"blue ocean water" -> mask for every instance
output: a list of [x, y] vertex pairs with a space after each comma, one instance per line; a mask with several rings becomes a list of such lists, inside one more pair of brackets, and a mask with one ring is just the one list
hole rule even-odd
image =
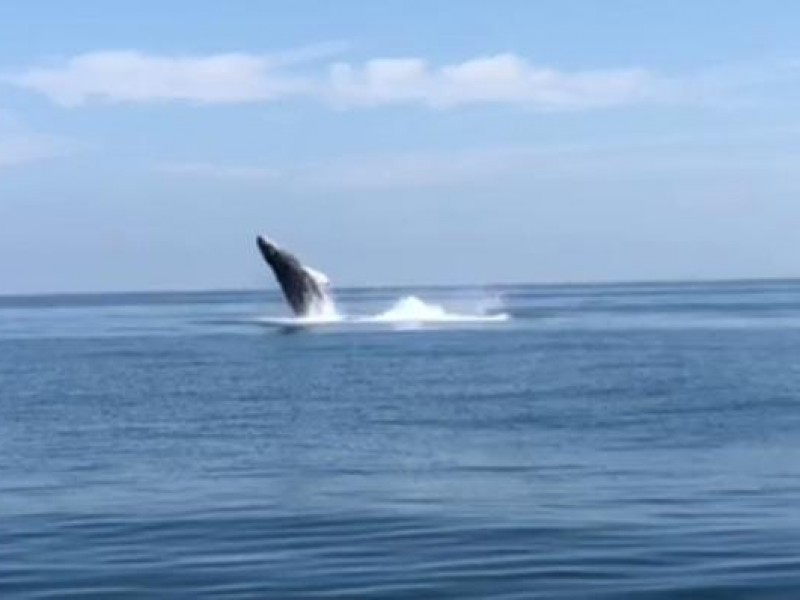
[[519, 286], [449, 289], [357, 289], [338, 292], [339, 309], [351, 315], [376, 315], [410, 293], [462, 316], [508, 312], [509, 321], [453, 321], [436, 323], [346, 322], [305, 329], [280, 327], [265, 317], [285, 314], [284, 302], [272, 292], [0, 297], [0, 598], [399, 598], [708, 599], [800, 598], [800, 282], [752, 282], [573, 286]]

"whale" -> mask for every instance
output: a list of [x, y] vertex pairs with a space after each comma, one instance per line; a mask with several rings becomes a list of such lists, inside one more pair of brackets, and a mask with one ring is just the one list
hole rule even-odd
[[272, 271], [288, 304], [296, 316], [305, 317], [322, 313], [332, 304], [329, 295], [330, 281], [323, 273], [305, 265], [292, 253], [280, 247], [272, 240], [265, 236], [259, 235], [256, 241], [261, 255]]

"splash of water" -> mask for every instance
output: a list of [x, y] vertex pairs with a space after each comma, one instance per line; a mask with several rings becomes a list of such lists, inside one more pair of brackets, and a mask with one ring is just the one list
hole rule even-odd
[[373, 315], [345, 315], [339, 312], [331, 294], [326, 289], [323, 297], [312, 304], [307, 315], [298, 317], [276, 318], [261, 318], [259, 322], [284, 326], [305, 326], [341, 323], [354, 324], [390, 324], [403, 327], [414, 327], [427, 324], [446, 323], [485, 323], [505, 321], [511, 317], [506, 313], [487, 314], [483, 309], [476, 312], [450, 312], [441, 305], [427, 302], [415, 296], [405, 296], [396, 301], [394, 305], [386, 311]]
[[332, 296], [328, 293], [324, 293], [323, 297], [315, 300], [310, 304], [308, 312], [300, 318], [307, 321], [328, 322], [334, 322], [341, 321], [344, 317], [339, 312]]
[[343, 317], [338, 310], [331, 292], [330, 281], [328, 277], [323, 273], [304, 264], [303, 268], [306, 272], [317, 284], [322, 297], [315, 297], [308, 307], [308, 311], [300, 319], [309, 322], [334, 322], [341, 321]]
[[433, 323], [456, 322], [486, 322], [507, 320], [509, 316], [505, 313], [495, 314], [471, 313], [467, 314], [447, 311], [443, 306], [426, 302], [415, 296], [406, 296], [397, 301], [389, 310], [374, 316], [365, 318], [370, 322], [397, 323]]

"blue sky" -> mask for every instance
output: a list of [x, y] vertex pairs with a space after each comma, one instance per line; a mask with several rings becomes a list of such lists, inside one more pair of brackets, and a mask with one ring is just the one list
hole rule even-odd
[[340, 2], [53, 2], [0, 4], [0, 293], [159, 289], [249, 288], [273, 285], [253, 245], [257, 232], [271, 235], [342, 285], [638, 280], [799, 276], [800, 247], [800, 4], [789, 1], [717, 1], [658, 3], [631, 1]]

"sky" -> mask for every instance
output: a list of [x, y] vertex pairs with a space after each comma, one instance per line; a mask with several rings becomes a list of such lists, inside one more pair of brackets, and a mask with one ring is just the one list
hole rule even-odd
[[428, 285], [798, 277], [800, 266], [800, 4], [791, 0], [644, 2], [635, 0], [359, 1], [30, 1], [0, 3], [0, 294], [100, 291], [262, 288], [274, 285], [255, 248], [255, 235], [267, 234], [340, 285]]

